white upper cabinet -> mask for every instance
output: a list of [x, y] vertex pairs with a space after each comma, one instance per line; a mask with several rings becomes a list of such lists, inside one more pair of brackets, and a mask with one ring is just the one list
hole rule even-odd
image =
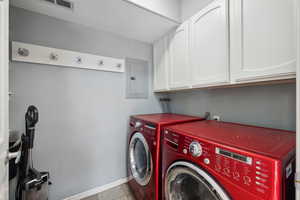
[[154, 66], [154, 91], [163, 91], [168, 90], [168, 80], [169, 60], [168, 41], [168, 36], [166, 36], [161, 39], [155, 42], [153, 46]]
[[231, 56], [231, 77], [234, 82], [248, 82], [281, 79], [294, 77], [296, 69], [296, 38], [296, 25], [295, 21], [296, 9], [296, 0], [231, 0], [230, 14]]
[[169, 48], [170, 56], [169, 79], [169, 85], [170, 89], [180, 89], [189, 88], [190, 86], [190, 69], [188, 52], [188, 48], [189, 44], [188, 39], [189, 29], [188, 31], [189, 26], [188, 22], [185, 22], [177, 28], [174, 32], [170, 34], [170, 44]]
[[229, 82], [229, 50], [228, 39], [229, 35], [228, 33], [229, 29], [228, 22], [228, 0], [216, 0], [200, 11], [190, 19], [190, 61], [192, 69], [192, 86], [197, 87], [214, 86], [223, 84]]
[[[154, 48], [155, 57], [159, 59], [156, 61], [155, 84], [155, 90], [161, 91], [218, 86], [234, 84], [279, 80], [295, 78], [296, 68], [296, 0], [214, 0], [195, 15], [181, 25], [171, 34], [168, 42], [157, 43]], [[169, 64], [165, 60], [165, 55], [169, 55]]]

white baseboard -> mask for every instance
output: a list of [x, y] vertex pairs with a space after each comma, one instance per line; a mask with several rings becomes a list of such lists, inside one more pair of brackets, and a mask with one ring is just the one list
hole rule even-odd
[[128, 182], [131, 178], [127, 177], [126, 178], [120, 179], [111, 183], [95, 188], [92, 189], [75, 195], [62, 199], [65, 200], [80, 200], [87, 197], [95, 195], [106, 190], [108, 190], [112, 188]]

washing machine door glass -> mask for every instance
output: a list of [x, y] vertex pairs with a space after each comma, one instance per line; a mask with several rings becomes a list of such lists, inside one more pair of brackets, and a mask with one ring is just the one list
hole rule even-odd
[[172, 165], [169, 169], [167, 173], [165, 184], [165, 192], [167, 200], [203, 200], [230, 200], [230, 199], [225, 192], [206, 172], [190, 163], [178, 162], [177, 165]]
[[129, 146], [129, 163], [131, 172], [133, 177], [139, 184], [143, 186], [148, 184], [151, 178], [153, 170], [153, 165], [151, 153], [149, 150], [149, 147], [146, 140], [142, 134], [138, 132], [132, 136]]

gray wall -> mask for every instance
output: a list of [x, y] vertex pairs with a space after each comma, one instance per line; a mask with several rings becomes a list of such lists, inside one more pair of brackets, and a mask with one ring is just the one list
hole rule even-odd
[[[126, 154], [127, 124], [129, 115], [140, 113], [153, 113], [161, 111], [160, 105], [151, 92], [148, 99], [125, 99], [125, 74], [78, 69], [65, 68], [43, 65], [12, 62], [10, 66], [10, 90], [15, 93], [10, 102], [10, 129], [24, 130], [24, 114], [28, 105], [32, 104], [38, 106], [40, 113], [40, 120], [38, 124], [33, 157], [34, 165], [37, 169], [50, 171], [53, 184], [50, 191], [50, 200], [56, 200], [88, 190], [117, 180], [126, 177]], [[152, 61], [152, 49], [151, 45], [119, 37], [105, 32], [101, 32], [78, 25], [69, 23], [19, 9], [11, 8], [11, 36], [12, 40], [90, 53], [121, 58], [129, 57]]]
[[296, 88], [295, 84], [283, 84], [281, 85], [255, 86], [236, 88], [213, 89], [199, 90], [180, 92], [170, 94], [171, 102], [171, 108], [172, 112], [196, 115], [203, 115], [206, 111], [211, 112], [211, 115], [219, 115], [222, 121], [238, 122], [243, 123], [261, 126], [291, 130], [296, 130]]

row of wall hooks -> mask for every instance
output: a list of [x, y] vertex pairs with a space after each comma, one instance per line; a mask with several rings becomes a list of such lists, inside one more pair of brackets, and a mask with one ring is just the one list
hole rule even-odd
[[124, 72], [125, 66], [125, 60], [121, 59], [90, 54], [72, 51], [61, 49], [53, 48], [25, 43], [13, 41], [11, 46], [11, 57], [12, 61], [17, 61], [22, 62], [43, 64], [67, 67], [80, 68], [96, 70], [116, 72]]

